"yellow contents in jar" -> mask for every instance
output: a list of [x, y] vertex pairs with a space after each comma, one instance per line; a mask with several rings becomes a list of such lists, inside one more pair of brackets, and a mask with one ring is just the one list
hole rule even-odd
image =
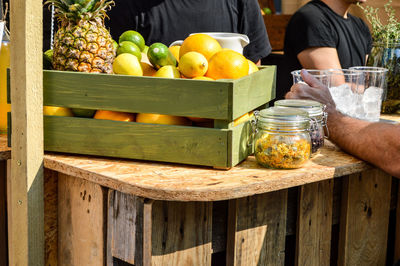
[[255, 151], [255, 156], [258, 163], [263, 166], [270, 168], [289, 169], [298, 168], [302, 166], [310, 157], [311, 153], [311, 145], [309, 140], [293, 135], [279, 135], [270, 134], [266, 133], [259, 138], [256, 142]]

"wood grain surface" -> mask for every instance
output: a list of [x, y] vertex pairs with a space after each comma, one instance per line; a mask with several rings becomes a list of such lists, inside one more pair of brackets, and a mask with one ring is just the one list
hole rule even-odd
[[227, 246], [226, 257], [228, 266], [284, 265], [285, 255], [286, 220], [287, 200], [287, 190], [274, 191], [275, 192], [232, 200], [229, 201], [228, 220]]
[[212, 226], [212, 202], [188, 202], [190, 203], [178, 202], [154, 201], [152, 208], [152, 250], [151, 265], [156, 266], [184, 266], [188, 265], [211, 266], [211, 256], [212, 250], [211, 246]]
[[360, 174], [353, 174], [343, 180], [341, 214], [339, 244], [338, 265], [385, 265], [389, 220], [391, 188], [392, 178], [377, 168]]
[[62, 266], [73, 265], [91, 265], [95, 266], [104, 264], [106, 259], [106, 201], [107, 195], [101, 186], [81, 179], [61, 174], [59, 174], [58, 179], [58, 265]]
[[300, 187], [299, 195], [297, 228], [296, 265], [307, 265], [312, 266], [325, 265], [329, 265], [330, 261], [331, 243], [332, 214], [333, 204], [333, 179], [309, 184]]
[[314, 182], [363, 171], [372, 168], [368, 164], [341, 151], [335, 146], [327, 142], [321, 152], [311, 160], [302, 168], [294, 170], [273, 170], [264, 168], [258, 165], [252, 156], [232, 169], [228, 170], [217, 170], [206, 167], [199, 167], [128, 160], [118, 160], [94, 157], [74, 156], [50, 153], [45, 155], [45, 167], [70, 175], [82, 178], [109, 188], [130, 194], [147, 198], [159, 200], [192, 201], [211, 201], [237, 198], [269, 192]]
[[7, 189], [6, 176], [7, 174], [6, 169], [7, 161], [3, 160], [0, 160], [0, 265], [8, 265], [8, 252], [7, 221], [7, 195], [6, 191]]

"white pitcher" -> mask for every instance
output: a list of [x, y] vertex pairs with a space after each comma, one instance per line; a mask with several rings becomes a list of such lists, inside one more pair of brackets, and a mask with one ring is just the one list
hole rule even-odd
[[[237, 33], [221, 32], [205, 32], [200, 34], [206, 34], [212, 37], [217, 40], [220, 44], [222, 48], [226, 48], [231, 49], [241, 54], [243, 53], [243, 48], [250, 43], [249, 39], [247, 35]], [[182, 45], [183, 41], [184, 40], [177, 40], [170, 44], [170, 47], [176, 45]], [[199, 33], [193, 33], [189, 35], [197, 34]]]

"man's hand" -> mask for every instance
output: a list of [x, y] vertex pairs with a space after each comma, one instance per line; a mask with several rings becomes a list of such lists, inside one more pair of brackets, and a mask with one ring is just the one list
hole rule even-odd
[[321, 83], [305, 70], [304, 69], [300, 72], [303, 79], [307, 84], [302, 83], [298, 83], [293, 85], [290, 90], [285, 96], [286, 99], [307, 99], [316, 101], [326, 105], [328, 111], [335, 111], [336, 107], [328, 88]]

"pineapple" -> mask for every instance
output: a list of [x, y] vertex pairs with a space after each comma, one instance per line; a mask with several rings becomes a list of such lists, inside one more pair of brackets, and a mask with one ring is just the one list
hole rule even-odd
[[48, 0], [45, 4], [54, 4], [55, 10], [55, 14], [59, 23], [59, 29], [54, 37], [53, 58], [53, 68], [57, 70], [103, 73], [112, 73], [112, 65], [116, 52], [111, 35], [104, 26], [104, 19], [107, 11], [114, 2], [111, 0]]

